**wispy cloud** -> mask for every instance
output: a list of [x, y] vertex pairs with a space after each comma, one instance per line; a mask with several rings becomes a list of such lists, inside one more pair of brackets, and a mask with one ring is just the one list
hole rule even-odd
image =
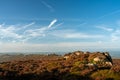
[[25, 36], [33, 38], [31, 37], [40, 37], [44, 36], [45, 33], [43, 32], [47, 29], [45, 28], [42, 28], [38, 29], [32, 29], [34, 30], [30, 29], [25, 31], [24, 34]]
[[35, 25], [35, 22], [33, 22], [29, 24], [21, 26], [22, 25], [16, 26], [18, 25], [9, 25], [1, 24], [0, 27], [0, 41], [9, 40], [7, 41], [16, 42], [24, 42], [29, 40], [35, 38], [45, 37], [46, 33], [46, 31], [48, 31], [57, 21], [57, 19], [53, 19], [55, 20], [51, 21], [49, 25], [44, 27], [36, 28], [38, 29], [33, 28], [27, 28], [31, 26], [32, 27]]
[[24, 29], [35, 24], [35, 22], [33, 22], [28, 24], [22, 27], [24, 28]]
[[50, 5], [44, 1], [41, 1], [42, 4], [46, 7], [52, 12], [54, 12], [54, 8]]
[[66, 36], [64, 37], [69, 38], [80, 38], [80, 39], [84, 38], [88, 39], [89, 38], [102, 38], [104, 36], [100, 35], [93, 35], [82, 33], [69, 33], [64, 35]]
[[48, 28], [51, 28], [57, 21], [57, 19], [55, 19], [49, 24]]
[[[82, 33], [72, 30], [58, 30], [54, 32], [51, 34], [57, 37], [66, 38], [71, 39], [69, 38], [78, 39], [82, 39], [95, 38], [101, 38], [105, 36], [101, 35], [96, 35], [84, 33]], [[59, 35], [59, 33], [60, 33], [60, 34]]]
[[24, 32], [24, 36], [25, 35], [28, 37], [43, 37], [47, 34], [45, 32], [51, 28], [57, 21], [57, 19], [54, 19], [53, 22], [52, 20], [48, 26], [36, 29], [32, 30], [34, 29], [29, 29]]
[[60, 23], [54, 26], [57, 27], [58, 27], [64, 24], [63, 22], [61, 23]]
[[102, 19], [109, 16], [114, 15], [118, 13], [120, 13], [120, 9], [112, 12], [111, 12], [99, 17], [98, 20]]
[[0, 34], [1, 38], [11, 38], [18, 39], [22, 38], [22, 35], [20, 35], [16, 33], [18, 29], [17, 30], [14, 26], [4, 27], [4, 25], [1, 25], [0, 28]]
[[120, 40], [120, 30], [117, 30], [111, 34], [112, 41], [116, 41]]
[[111, 31], [115, 30], [113, 28], [107, 27], [104, 25], [100, 25], [102, 26], [97, 26], [97, 28], [107, 31], [111, 32]]

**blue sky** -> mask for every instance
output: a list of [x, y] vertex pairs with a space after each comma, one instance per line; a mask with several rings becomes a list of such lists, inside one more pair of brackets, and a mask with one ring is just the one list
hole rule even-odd
[[120, 0], [0, 0], [0, 48], [0, 52], [50, 52], [48, 51], [54, 52], [67, 51], [82, 50], [86, 51], [91, 50], [91, 51], [102, 50], [119, 50], [120, 48], [120, 44], [119, 46], [120, 40]]

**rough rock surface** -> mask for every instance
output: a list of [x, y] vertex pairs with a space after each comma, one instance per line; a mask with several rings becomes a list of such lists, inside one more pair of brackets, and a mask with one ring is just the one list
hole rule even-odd
[[89, 52], [78, 51], [70, 53], [64, 55], [64, 59], [68, 60], [73, 59], [79, 59], [79, 60], [81, 63], [86, 65], [87, 66], [93, 66], [99, 68], [108, 68], [112, 67], [113, 64], [112, 59], [109, 53], [107, 52]]

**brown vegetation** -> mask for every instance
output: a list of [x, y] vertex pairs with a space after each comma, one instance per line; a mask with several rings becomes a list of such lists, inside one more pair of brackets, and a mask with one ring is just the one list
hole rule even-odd
[[[3, 62], [0, 63], [0, 80], [120, 80], [120, 63], [120, 59], [113, 59], [113, 65], [112, 67], [108, 66], [106, 67], [105, 65], [103, 68], [103, 65], [101, 69], [101, 67], [98, 67], [102, 65], [91, 64], [90, 62], [94, 62], [93, 60], [93, 56], [95, 59], [96, 55], [95, 54], [89, 53], [83, 53], [78, 55], [78, 52], [76, 57], [74, 54], [75, 52], [68, 54], [71, 55], [67, 60], [62, 57], [64, 56], [59, 56], [54, 54], [45, 56], [43, 57], [31, 60], [30, 59], [26, 60], [17, 61]], [[99, 54], [97, 53], [97, 55], [101, 55]], [[32, 56], [31, 57], [32, 59]]]

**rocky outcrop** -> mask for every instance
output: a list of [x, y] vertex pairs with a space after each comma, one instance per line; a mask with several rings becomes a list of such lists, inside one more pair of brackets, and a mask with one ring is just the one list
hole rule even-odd
[[74, 51], [76, 52], [69, 53], [64, 55], [64, 59], [69, 60], [71, 59], [80, 61], [81, 63], [86, 65], [89, 66], [95, 66], [96, 67], [97, 66], [99, 68], [108, 68], [112, 67], [113, 64], [112, 59], [109, 53], [107, 52], [88, 52], [78, 51]]

